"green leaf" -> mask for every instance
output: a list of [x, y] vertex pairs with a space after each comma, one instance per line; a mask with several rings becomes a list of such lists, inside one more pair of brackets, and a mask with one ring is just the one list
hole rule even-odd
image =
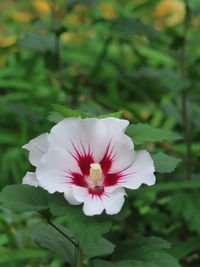
[[123, 114], [123, 111], [120, 111], [112, 113], [101, 115], [97, 118], [103, 119], [102, 118], [114, 117], [115, 118], [121, 118]]
[[52, 122], [57, 123], [64, 119], [64, 115], [63, 117], [60, 113], [53, 111], [51, 112], [50, 112], [47, 118], [48, 120]]
[[170, 173], [174, 171], [177, 166], [182, 160], [178, 158], [164, 154], [163, 152], [159, 152], [153, 155], [152, 156], [154, 163], [156, 172], [165, 173]]
[[[42, 223], [37, 225], [32, 229], [30, 231], [32, 235], [34, 241], [38, 243], [42, 246], [57, 253], [59, 255], [67, 262], [71, 264], [73, 264], [73, 259], [74, 251], [75, 249], [73, 244], [63, 236], [63, 235], [50, 225], [49, 225]], [[73, 236], [71, 232], [65, 227], [57, 225], [56, 225], [60, 230], [70, 237], [72, 237]]]
[[87, 255], [87, 257], [92, 258], [92, 257], [101, 256], [112, 254], [113, 251], [115, 247], [116, 246], [104, 238], [99, 238], [101, 239], [97, 240], [88, 252]]
[[[43, 250], [33, 249], [14, 249], [16, 250], [3, 251], [1, 252], [0, 250], [0, 264], [8, 263], [18, 261], [18, 260], [20, 261], [29, 259], [33, 260], [34, 259], [46, 259], [48, 256], [48, 252]], [[14, 265], [12, 266], [17, 266], [15, 265]]]
[[41, 188], [37, 188], [32, 186], [20, 184], [21, 185], [10, 185], [5, 187], [2, 191], [0, 195], [0, 201], [3, 205], [5, 207], [14, 211], [20, 212], [33, 211], [40, 211], [44, 210], [48, 208], [47, 203], [47, 195], [48, 195], [47, 191], [46, 191]]
[[133, 18], [118, 18], [114, 19], [111, 19], [107, 20], [111, 26], [113, 31], [117, 33], [120, 37], [127, 39], [127, 38], [131, 38], [135, 35], [144, 36], [146, 36], [150, 38], [154, 38], [156, 37], [158, 33], [151, 25], [145, 24], [141, 21], [137, 19]]
[[93, 263], [94, 267], [103, 267], [101, 266], [106, 267], [148, 267], [146, 266], [151, 267], [157, 267], [159, 266], [150, 263], [150, 265], [148, 262], [148, 265], [145, 265], [145, 263], [138, 261], [132, 260], [128, 260], [115, 262], [111, 262], [97, 259], [98, 260], [94, 260]]
[[104, 233], [108, 232], [111, 226], [111, 217], [102, 215], [100, 216], [85, 216], [83, 213], [82, 207], [75, 206], [69, 205], [61, 194], [54, 194], [49, 196], [49, 207], [52, 214], [56, 216], [65, 216], [66, 221], [69, 228], [74, 234], [75, 239], [79, 241], [84, 253], [89, 254], [91, 249], [97, 241]]
[[153, 142], [164, 141], [168, 140], [169, 141], [173, 141], [181, 139], [182, 137], [177, 133], [172, 132], [167, 130], [156, 128], [153, 127], [147, 124], [145, 124], [139, 123], [135, 125], [133, 124], [129, 126], [126, 132], [126, 134], [130, 136], [133, 140], [136, 145], [143, 144], [147, 142]]
[[182, 221], [184, 219], [187, 223], [188, 226], [191, 231], [195, 231], [199, 233], [200, 233], [200, 212], [199, 214], [200, 206], [200, 199], [199, 190], [193, 190], [192, 192], [176, 191], [178, 192], [174, 193], [170, 203], [169, 204], [169, 208], [171, 211], [174, 218], [179, 219]]
[[85, 118], [91, 118], [92, 116], [88, 114], [81, 111], [73, 110], [67, 108], [63, 106], [55, 104], [50, 105], [52, 106], [55, 111], [56, 111], [61, 115], [65, 117], [79, 117], [84, 119]]
[[34, 50], [41, 52], [45, 52], [49, 51], [53, 53], [55, 52], [55, 37], [50, 35], [46, 35], [38, 32], [28, 32], [22, 39], [18, 41], [18, 45], [22, 47]]
[[70, 0], [68, 1], [67, 1], [66, 5], [67, 9], [72, 9], [74, 6], [79, 5], [89, 6], [95, 4], [97, 4], [99, 0]]
[[140, 262], [147, 265], [147, 266], [164, 267], [179, 267], [178, 261], [166, 251], [166, 250], [170, 248], [170, 243], [166, 241], [161, 238], [155, 237], [150, 237], [148, 238], [136, 238], [132, 240], [127, 240], [121, 243], [115, 250], [113, 255], [113, 259], [117, 261], [118, 260], [128, 260], [132, 259]]
[[200, 238], [199, 236], [190, 239], [186, 241], [185, 241], [179, 245], [175, 245], [177, 246], [172, 250], [172, 255], [174, 255], [177, 259], [181, 259], [185, 257], [191, 253], [200, 249]]

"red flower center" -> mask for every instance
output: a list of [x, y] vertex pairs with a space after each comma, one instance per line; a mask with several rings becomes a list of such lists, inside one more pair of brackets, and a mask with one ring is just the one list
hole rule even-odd
[[80, 168], [81, 173], [79, 173], [68, 171], [69, 176], [66, 176], [66, 178], [69, 178], [71, 184], [83, 187], [88, 188], [88, 193], [94, 195], [101, 196], [104, 192], [104, 186], [113, 186], [118, 184], [122, 180], [124, 176], [123, 171], [115, 173], [109, 173], [115, 160], [115, 154], [113, 154], [114, 146], [111, 147], [111, 141], [110, 141], [102, 158], [99, 163], [94, 162], [94, 158], [89, 145], [87, 150], [87, 152], [81, 141], [80, 143], [83, 151], [79, 151], [76, 146], [72, 143], [74, 149], [74, 153], [70, 153], [74, 158], [77, 162]]

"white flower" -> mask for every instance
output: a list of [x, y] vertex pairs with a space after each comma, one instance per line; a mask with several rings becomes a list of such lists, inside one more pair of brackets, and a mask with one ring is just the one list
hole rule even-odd
[[29, 160], [36, 168], [36, 172], [32, 173], [28, 172], [24, 178], [22, 183], [41, 187], [45, 189], [50, 193], [61, 192], [69, 203], [73, 205], [78, 205], [83, 203], [83, 211], [85, 215], [97, 215], [102, 213], [105, 209], [106, 213], [111, 215], [119, 212], [123, 206], [125, 193], [125, 188], [136, 189], [143, 183], [149, 185], [155, 184], [154, 167], [150, 154], [144, 150], [136, 152], [131, 138], [123, 133], [128, 125], [128, 121], [114, 118], [97, 119], [95, 118], [82, 119], [78, 118], [66, 118], [53, 127], [49, 134], [45, 133], [32, 140], [22, 148], [29, 150]]

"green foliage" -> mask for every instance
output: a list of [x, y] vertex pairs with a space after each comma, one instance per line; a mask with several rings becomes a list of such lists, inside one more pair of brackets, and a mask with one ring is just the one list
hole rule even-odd
[[67, 224], [69, 228], [73, 233], [75, 238], [80, 242], [80, 245], [85, 253], [88, 254], [92, 248], [100, 238], [102, 234], [107, 233], [111, 227], [111, 220], [109, 216], [86, 216], [83, 214], [82, 207], [73, 206], [68, 204], [62, 195], [58, 194], [55, 194], [49, 197], [49, 206], [51, 213], [55, 216], [64, 216]]
[[55, 45], [55, 37], [50, 35], [46, 35], [41, 33], [33, 32], [28, 32], [22, 39], [18, 41], [18, 45], [23, 47], [26, 48], [41, 52], [45, 52], [49, 51], [53, 53], [55, 53], [56, 48]]
[[13, 250], [7, 251], [0, 251], [0, 264], [7, 264], [13, 262], [13, 264], [18, 261], [21, 261], [29, 259], [40, 259], [38, 260], [45, 259], [47, 256], [47, 252], [43, 250], [33, 249], [18, 249], [14, 251]]
[[169, 266], [176, 267], [180, 266], [175, 258], [169, 254], [169, 253], [165, 250], [170, 248], [170, 243], [160, 238], [156, 237], [151, 237], [147, 238], [136, 238], [133, 240], [127, 240], [123, 242], [118, 246], [114, 252], [113, 257], [114, 260], [129, 260], [131, 259], [139, 261], [140, 264], [145, 264], [145, 263], [149, 264], [153, 266], [160, 266], [167, 267]]
[[[104, 266], [105, 267], [144, 267], [144, 263], [142, 263], [139, 261], [129, 260], [114, 262], [110, 262], [102, 260], [95, 260], [94, 263], [94, 267], [100, 267]], [[151, 265], [151, 262], [150, 264], [148, 263], [149, 265], [147, 266], [152, 267], [156, 267], [155, 265]]]
[[[50, 225], [49, 225], [42, 223], [41, 224], [37, 224], [32, 230], [31, 228], [31, 233], [34, 241], [35, 241], [41, 245], [41, 246], [46, 248], [58, 254], [67, 262], [71, 264], [73, 264], [74, 259], [76, 252], [75, 247], [71, 244], [69, 240], [68, 240], [60, 233], [54, 228]], [[65, 227], [57, 225], [56, 225], [60, 230], [70, 237], [72, 237], [73, 236], [71, 232]]]
[[98, 118], [102, 119], [103, 118], [113, 117], [116, 118], [121, 118], [123, 114], [123, 111], [117, 111], [119, 112], [110, 113], [102, 115], [101, 114]]
[[176, 267], [180, 266], [175, 258], [169, 254], [166, 250], [170, 248], [170, 243], [160, 238], [154, 237], [147, 238], [137, 238], [133, 240], [128, 240], [123, 242], [118, 246], [114, 252], [113, 257], [114, 263], [109, 262], [96, 260], [94, 263], [95, 267], [104, 266], [112, 267], [117, 266], [122, 266], [127, 267], [131, 266], [135, 267], [142, 266], [161, 267], [159, 266], [167, 267], [169, 266]]
[[[4, 189], [0, 194], [2, 206], [0, 206], [0, 264], [6, 267], [31, 266], [68, 267], [72, 257], [70, 244], [67, 251], [67, 241], [53, 227], [40, 222], [45, 218], [50, 218], [54, 224], [64, 231], [69, 228], [74, 234], [74, 240], [79, 241], [84, 250], [84, 265], [129, 267], [138, 267], [173, 266], [174, 262], [163, 243], [157, 248], [152, 248], [152, 238], [146, 239], [144, 248], [131, 246], [128, 259], [123, 259], [120, 247], [122, 240], [137, 244], [139, 236], [159, 236], [172, 242], [172, 255], [179, 259], [184, 267], [200, 266], [199, 246], [200, 224], [199, 212], [200, 194], [199, 165], [200, 148], [199, 141], [200, 127], [199, 86], [200, 68], [199, 43], [200, 39], [199, 0], [189, 0], [187, 8], [182, 0], [174, 0], [106, 1], [102, 0], [16, 1], [0, 1], [1, 18], [0, 27], [0, 121], [0, 189]], [[41, 189], [18, 185], [6, 187], [10, 184], [19, 184], [27, 170], [34, 171], [33, 166], [29, 166], [26, 152], [20, 148], [31, 139], [50, 129], [52, 125], [69, 116], [82, 118], [93, 117], [114, 117], [127, 119], [134, 123], [127, 131], [135, 143], [136, 150], [147, 149], [154, 159], [156, 170], [156, 185], [150, 187], [143, 185], [137, 190], [127, 190], [128, 194], [125, 205], [119, 214], [108, 217], [84, 217], [80, 207], [69, 206], [61, 195], [50, 195]], [[115, 243], [120, 256], [115, 260], [112, 255], [105, 258], [100, 257], [112, 253]], [[49, 115], [51, 103], [57, 103], [53, 111]], [[34, 239], [38, 245], [31, 239], [30, 230], [35, 231]], [[179, 158], [184, 159], [177, 169]], [[40, 245], [54, 252], [41, 249]], [[91, 261], [92, 257], [99, 258]], [[149, 257], [151, 249], [153, 254]], [[60, 205], [55, 204], [56, 200]]]
[[85, 118], [89, 118], [91, 117], [90, 115], [85, 113], [81, 111], [73, 110], [60, 105], [54, 104], [52, 104], [53, 109], [58, 112], [61, 116], [66, 117], [79, 117], [83, 119]]
[[147, 142], [151, 142], [166, 141], [166, 140], [171, 141], [177, 140], [181, 139], [181, 136], [177, 133], [173, 133], [173, 132], [162, 129], [158, 129], [146, 124], [139, 123], [135, 125], [133, 124], [128, 127], [127, 132], [128, 135], [133, 138], [134, 143], [137, 145], [142, 144]]
[[165, 173], [170, 173], [174, 171], [177, 166], [181, 161], [180, 159], [170, 156], [167, 155], [162, 152], [159, 152], [153, 155], [152, 156], [155, 166], [155, 168], [156, 172]]
[[47, 191], [46, 191], [41, 188], [37, 188], [32, 186], [26, 185], [11, 185], [6, 187], [2, 190], [2, 191], [0, 195], [0, 200], [2, 204], [6, 207], [15, 211], [21, 212], [30, 211], [41, 211], [48, 208], [47, 204], [48, 206], [47, 199], [47, 195], [48, 195]]
[[[195, 190], [193, 192], [189, 192], [179, 191], [175, 193], [174, 194], [169, 204], [169, 209], [171, 210], [172, 214], [175, 218], [180, 218], [185, 220], [188, 224], [188, 226], [191, 231], [195, 231], [198, 233], [200, 233], [199, 223], [200, 219], [199, 208], [200, 210], [200, 202], [199, 191]], [[175, 205], [173, 204], [176, 203]]]
[[109, 19], [108, 21], [110, 25], [113, 32], [114, 33], [116, 33], [118, 37], [125, 39], [131, 39], [134, 35], [141, 36], [146, 36], [150, 38], [154, 38], [157, 36], [157, 32], [156, 31], [152, 26], [153, 25], [147, 25], [145, 24], [141, 21], [137, 19], [131, 18], [118, 18], [116, 19]]

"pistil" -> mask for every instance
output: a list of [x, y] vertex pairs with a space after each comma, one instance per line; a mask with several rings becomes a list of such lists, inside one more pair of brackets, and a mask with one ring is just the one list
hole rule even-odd
[[102, 173], [102, 169], [99, 163], [94, 163], [90, 164], [90, 174], [88, 180], [90, 187], [93, 188], [97, 187], [102, 186], [103, 177]]

